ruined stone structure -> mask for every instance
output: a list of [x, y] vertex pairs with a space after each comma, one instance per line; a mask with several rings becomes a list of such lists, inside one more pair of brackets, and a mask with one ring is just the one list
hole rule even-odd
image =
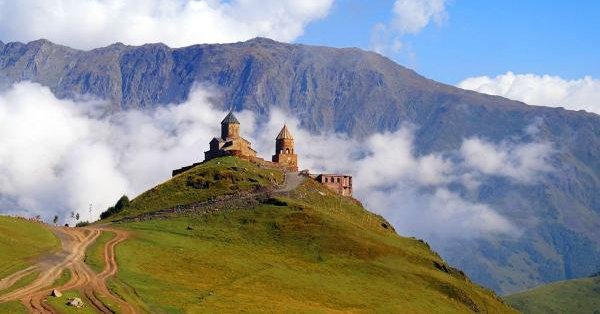
[[314, 179], [334, 191], [344, 196], [352, 196], [353, 191], [352, 184], [352, 176], [340, 174], [320, 174], [314, 176]]
[[294, 150], [294, 139], [286, 125], [284, 126], [276, 138], [276, 146], [275, 155], [272, 156], [272, 162], [287, 166], [288, 168], [298, 172], [298, 167], [297, 156]]
[[251, 143], [240, 136], [240, 123], [232, 112], [230, 112], [221, 123], [221, 135], [219, 138], [215, 137], [209, 142], [210, 150], [205, 152], [205, 160], [209, 160], [215, 158], [225, 156], [256, 157], [257, 155], [256, 151], [251, 148]]

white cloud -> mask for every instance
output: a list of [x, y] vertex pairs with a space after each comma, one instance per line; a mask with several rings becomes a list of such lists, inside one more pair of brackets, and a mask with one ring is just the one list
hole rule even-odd
[[[172, 169], [201, 161], [210, 139], [220, 133], [219, 122], [226, 113], [212, 107], [209, 99], [214, 99], [210, 89], [198, 86], [192, 90], [187, 101], [179, 105], [171, 105], [147, 112], [131, 111], [102, 115], [102, 102], [91, 100], [77, 102], [57, 99], [48, 88], [32, 83], [19, 83], [0, 95], [0, 212], [31, 216], [39, 214], [49, 220], [56, 214], [66, 218], [71, 211], [78, 211], [86, 220], [88, 204], [94, 204], [94, 218], [123, 194], [134, 196], [169, 178]], [[252, 113], [245, 111], [237, 114], [242, 123], [242, 134], [250, 140], [261, 156], [268, 159], [274, 150], [274, 138], [285, 122], [295, 135], [301, 168], [319, 172], [340, 172], [353, 174], [356, 194], [372, 210], [382, 214], [393, 223], [401, 234], [444, 241], [448, 239], [481, 237], [501, 233], [518, 234], [518, 228], [489, 205], [468, 198], [450, 189], [451, 185], [461, 184], [472, 190], [488, 176], [503, 176], [525, 185], [550, 169], [545, 162], [551, 150], [542, 143], [494, 144], [475, 138], [465, 140], [460, 150], [443, 154], [416, 155], [414, 151], [414, 127], [407, 126], [393, 133], [376, 134], [364, 140], [351, 139], [342, 134], [313, 135], [299, 127], [299, 121], [274, 107], [266, 123], [258, 123]]]
[[161, 42], [174, 47], [178, 47], [201, 43], [217, 43], [241, 41], [258, 36], [263, 36], [282, 41], [292, 41], [301, 35], [306, 25], [315, 20], [326, 17], [333, 3], [333, 0], [190, 0], [24, 0], [15, 1], [0, 0], [0, 36], [3, 40], [14, 41], [27, 41], [43, 38], [78, 48], [88, 49], [119, 42], [136, 45], [152, 42]]
[[439, 187], [429, 192], [421, 191], [416, 186], [409, 184], [403, 184], [391, 190], [379, 190], [369, 191], [370, 195], [365, 195], [367, 206], [381, 214], [393, 224], [400, 234], [414, 236], [425, 239], [439, 247], [443, 244], [456, 239], [471, 239], [491, 236], [499, 234], [519, 235], [521, 230], [510, 221], [501, 215], [489, 205], [466, 200], [462, 197], [444, 187]]
[[[392, 9], [393, 17], [389, 23], [377, 23], [372, 30], [370, 42], [370, 46], [373, 51], [386, 55], [395, 54], [406, 48], [401, 37], [408, 34], [416, 34], [433, 22], [440, 26], [447, 18], [446, 5], [448, 0], [396, 0]], [[407, 54], [411, 55], [410, 50]]]
[[392, 28], [401, 34], [413, 34], [418, 32], [425, 27], [432, 21], [440, 25], [447, 17], [445, 9], [446, 0], [396, 0], [393, 9], [394, 17], [391, 23]]
[[93, 219], [123, 194], [134, 195], [169, 177], [170, 170], [200, 160], [204, 147], [212, 135], [219, 131], [219, 125], [214, 121], [220, 121], [224, 113], [211, 108], [207, 98], [209, 93], [202, 89], [194, 89], [188, 101], [181, 105], [161, 108], [149, 113], [134, 111], [124, 112], [100, 118], [97, 101], [78, 102], [57, 99], [48, 88], [32, 83], [19, 83], [0, 95], [0, 192], [3, 204], [10, 204], [13, 208], [2, 207], [3, 212], [31, 215], [40, 214], [47, 219], [57, 213], [64, 217], [71, 211], [79, 211], [86, 220], [89, 203], [94, 205]]
[[547, 159], [552, 153], [552, 146], [546, 143], [513, 143], [505, 142], [496, 145], [477, 138], [470, 138], [463, 141], [460, 152], [466, 166], [487, 175], [505, 176], [523, 182], [530, 182], [536, 179], [536, 174], [551, 171], [552, 169], [549, 165]]
[[573, 80], [566, 80], [557, 76], [526, 74], [515, 74], [510, 71], [505, 74], [494, 77], [483, 76], [468, 78], [459, 83], [458, 87], [488, 94], [497, 95], [524, 102], [532, 105], [556, 107], [562, 107], [573, 110], [583, 110], [600, 114], [600, 80], [587, 76], [581, 79]]

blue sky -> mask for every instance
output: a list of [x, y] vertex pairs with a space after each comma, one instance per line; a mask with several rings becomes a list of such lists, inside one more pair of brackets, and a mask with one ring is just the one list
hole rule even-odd
[[[402, 36], [402, 41], [405, 46], [400, 52], [388, 54], [394, 60], [430, 78], [450, 84], [455, 84], [468, 77], [484, 75], [493, 76], [512, 71], [516, 73], [531, 73], [557, 75], [565, 79], [576, 79], [588, 75], [596, 78], [600, 77], [600, 1], [587, 0], [577, 1], [558, 0], [554, 1], [531, 0], [527, 1], [509, 0], [497, 1], [453, 0], [446, 3], [446, 20], [439, 25], [431, 23], [416, 34]], [[339, 47], [357, 47], [369, 49], [372, 30], [375, 24], [389, 22], [393, 17], [393, 0], [370, 1], [358, 0], [340, 0], [335, 2], [327, 17], [309, 24], [296, 42]]]

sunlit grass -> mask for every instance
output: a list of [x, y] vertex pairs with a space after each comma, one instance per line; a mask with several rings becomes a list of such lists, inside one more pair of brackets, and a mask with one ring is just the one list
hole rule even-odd
[[87, 249], [85, 257], [85, 262], [97, 273], [101, 273], [105, 266], [104, 254], [104, 250], [106, 243], [112, 239], [117, 235], [113, 232], [107, 231], [102, 231], [100, 235], [92, 245]]
[[21, 219], [9, 217], [0, 216], [0, 247], [0, 278], [3, 278], [15, 272], [25, 268], [35, 263], [36, 258], [45, 253], [55, 250], [59, 248], [59, 241], [51, 231], [42, 224]]
[[[258, 205], [203, 215], [191, 215], [117, 225], [131, 231], [133, 237], [116, 247], [119, 267], [118, 280], [122, 281], [121, 294], [140, 297], [151, 312], [178, 313], [248, 311], [336, 312], [468, 312], [476, 310], [496, 313], [510, 311], [493, 293], [470, 282], [458, 271], [448, 267], [424, 242], [398, 236], [384, 219], [363, 209], [359, 203], [331, 192], [316, 182], [309, 180], [292, 193]], [[144, 194], [144, 201], [151, 210], [164, 206], [164, 202], [151, 191]], [[160, 192], [176, 190], [180, 182], [177, 177], [154, 190]], [[260, 170], [249, 164], [235, 171], [236, 176], [254, 175]], [[208, 187], [202, 193], [203, 199], [222, 194], [222, 190]], [[234, 159], [228, 159], [226, 163], [207, 165], [213, 169], [227, 171]], [[185, 194], [185, 201], [195, 201], [190, 194]], [[202, 167], [195, 169], [196, 173], [205, 173]], [[139, 204], [133, 213], [143, 211]], [[179, 202], [175, 197], [168, 202]]]
[[600, 276], [597, 277], [578, 279], [559, 282], [546, 285], [506, 297], [506, 300], [516, 308], [526, 313], [600, 313]]

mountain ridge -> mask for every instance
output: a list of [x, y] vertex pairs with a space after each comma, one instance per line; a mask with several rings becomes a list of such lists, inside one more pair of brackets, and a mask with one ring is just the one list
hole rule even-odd
[[[161, 44], [134, 46], [117, 44], [88, 51], [76, 50], [44, 40], [0, 45], [0, 88], [26, 79], [47, 86], [60, 98], [69, 98], [84, 94], [108, 100], [114, 111], [130, 109], [148, 109], [185, 101], [194, 83], [205, 83], [218, 89], [220, 109], [251, 110], [264, 120], [272, 108], [279, 108], [299, 119], [302, 127], [314, 133], [337, 132], [359, 139], [381, 132], [394, 132], [407, 123], [417, 126], [414, 137], [416, 155], [457, 151], [466, 138], [478, 137], [496, 143], [511, 139], [522, 141], [538, 140], [552, 143], [557, 153], [551, 161], [558, 171], [547, 175], [539, 182], [525, 186], [494, 177], [483, 183], [479, 190], [467, 196], [473, 201], [491, 205], [526, 231], [521, 239], [478, 240], [465, 246], [457, 245], [443, 251], [445, 258], [464, 269], [476, 281], [505, 294], [551, 281], [585, 276], [599, 267], [594, 261], [600, 260], [600, 237], [595, 230], [600, 227], [600, 196], [589, 191], [600, 191], [600, 115], [557, 108], [531, 106], [504, 98], [463, 90], [425, 78], [385, 57], [355, 48], [334, 48], [283, 43], [259, 38], [250, 41], [228, 44], [205, 44], [173, 49]], [[525, 130], [535, 122], [537, 130], [535, 138]], [[483, 254], [492, 250], [496, 254]]]

